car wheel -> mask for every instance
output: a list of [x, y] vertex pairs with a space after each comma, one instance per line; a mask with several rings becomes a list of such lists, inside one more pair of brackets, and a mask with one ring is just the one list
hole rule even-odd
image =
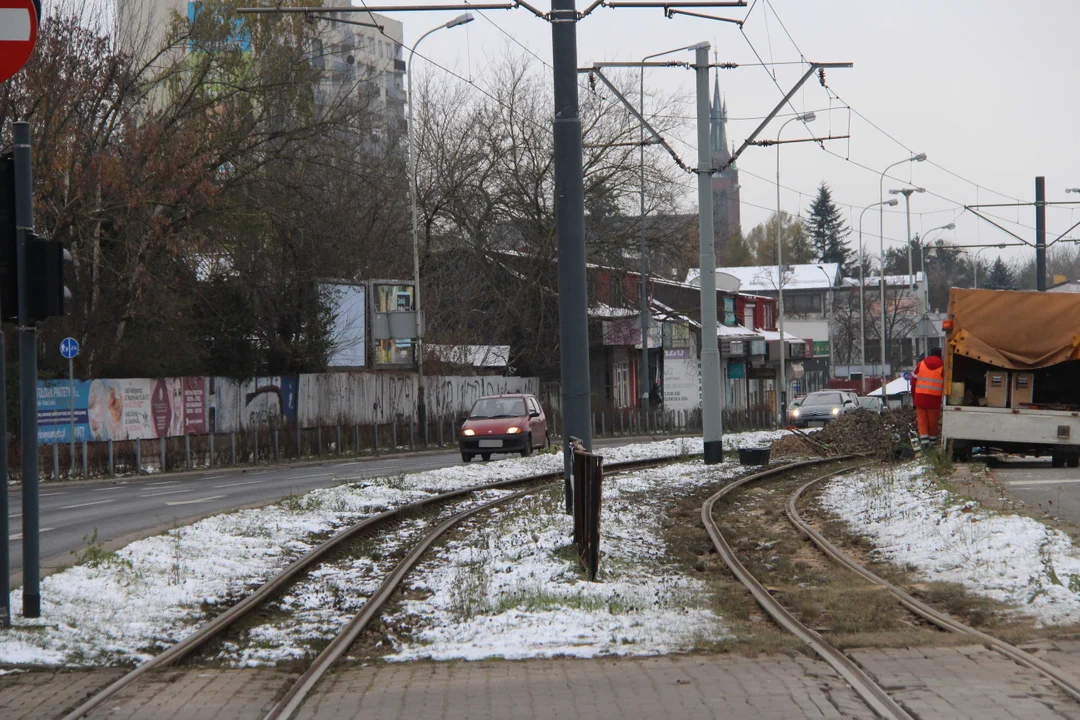
[[481, 453], [480, 455], [482, 460], [486, 462], [487, 461], [489, 461], [491, 457], [491, 453], [487, 452], [485, 453]]
[[462, 461], [466, 463], [470, 462], [473, 456], [471, 453], [463, 452], [461, 454]]
[[533, 448], [532, 441], [532, 437], [531, 433], [526, 436], [525, 440], [525, 444], [520, 453], [522, 457], [528, 457], [532, 452]]

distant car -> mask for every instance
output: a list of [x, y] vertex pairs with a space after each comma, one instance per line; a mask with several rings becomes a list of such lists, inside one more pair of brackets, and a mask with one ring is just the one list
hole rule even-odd
[[809, 393], [798, 408], [792, 411], [792, 423], [797, 427], [820, 427], [842, 415], [852, 412], [858, 408], [857, 396], [847, 391], [831, 390]]
[[548, 443], [546, 417], [540, 404], [534, 396], [523, 394], [485, 396], [476, 401], [461, 428], [459, 445], [463, 462], [469, 462], [477, 454], [486, 462], [494, 453], [518, 453], [524, 457], [530, 455], [534, 449], [546, 447]]
[[788, 405], [787, 412], [788, 420], [789, 424], [793, 424], [796, 420], [798, 415], [795, 411], [800, 407], [806, 396], [800, 396], [793, 399], [791, 403]]
[[863, 408], [879, 414], [883, 413], [885, 407], [881, 398], [872, 396], [862, 396], [858, 398], [859, 406]]

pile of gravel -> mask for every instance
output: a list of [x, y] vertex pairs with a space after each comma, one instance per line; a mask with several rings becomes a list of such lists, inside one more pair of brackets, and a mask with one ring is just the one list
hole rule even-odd
[[777, 457], [863, 454], [889, 459], [909, 456], [912, 452], [910, 436], [915, 427], [915, 414], [913, 409], [906, 408], [898, 411], [888, 411], [882, 415], [863, 409], [844, 415], [829, 423], [819, 431], [807, 435], [793, 434], [776, 441], [772, 447], [772, 455]]

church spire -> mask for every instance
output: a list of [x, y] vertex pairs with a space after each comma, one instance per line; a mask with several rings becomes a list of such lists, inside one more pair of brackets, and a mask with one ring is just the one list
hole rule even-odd
[[714, 82], [714, 90], [710, 118], [711, 151], [715, 155], [727, 155], [726, 123], [727, 119], [726, 99], [722, 100], [719, 87], [718, 69]]

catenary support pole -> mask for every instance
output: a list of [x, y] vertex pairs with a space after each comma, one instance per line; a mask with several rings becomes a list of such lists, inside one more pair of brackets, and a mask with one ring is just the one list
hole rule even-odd
[[1037, 291], [1047, 291], [1046, 241], [1046, 216], [1045, 193], [1045, 178], [1038, 175], [1035, 179], [1035, 220], [1036, 248], [1036, 277]]
[[37, 375], [36, 330], [29, 316], [28, 248], [28, 232], [33, 230], [33, 216], [30, 125], [24, 121], [13, 122], [15, 186], [15, 209], [17, 272], [19, 279], [18, 303], [20, 375], [20, 433], [22, 458], [23, 564], [23, 618], [36, 618], [40, 616], [39, 486], [37, 440]]
[[713, 206], [710, 168], [712, 164], [711, 149], [708, 87], [709, 71], [709, 46], [704, 44], [696, 49], [696, 62], [698, 169], [700, 283], [702, 332], [701, 367], [703, 411], [704, 460], [706, 464], [722, 463], [722, 436], [720, 368], [718, 341]]
[[560, 329], [560, 364], [562, 397], [565, 501], [567, 513], [572, 511], [570, 437], [578, 438], [589, 451], [592, 447], [590, 381], [584, 227], [584, 202], [581, 125], [578, 108], [576, 25], [578, 18], [574, 0], [552, 0], [551, 8], [553, 80], [554, 86], [554, 169]]
[[[9, 513], [7, 431], [6, 422], [6, 382], [0, 382], [0, 623], [4, 627], [10, 627], [10, 612], [9, 599], [10, 595], [9, 578], [10, 559], [9, 554]], [[3, 332], [0, 330], [0, 379], [6, 378], [6, 350]]]

